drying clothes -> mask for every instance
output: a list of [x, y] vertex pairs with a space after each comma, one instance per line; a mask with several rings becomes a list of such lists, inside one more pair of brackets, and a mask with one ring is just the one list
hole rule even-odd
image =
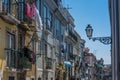
[[35, 8], [35, 4], [34, 2], [30, 8], [30, 4], [28, 2], [26, 5], [26, 13], [29, 18], [32, 18], [34, 15]]
[[37, 31], [41, 31], [43, 28], [42, 20], [41, 19], [41, 15], [40, 17], [39, 12], [37, 8], [35, 6], [35, 13], [34, 17], [35, 15], [36, 27]]
[[36, 60], [36, 54], [33, 50], [32, 52], [32, 63], [35, 64]]
[[29, 61], [32, 62], [32, 51], [26, 47], [24, 47], [24, 49], [23, 47], [24, 55], [27, 59], [28, 58]]
[[31, 17], [33, 17], [35, 12], [35, 3], [32, 4], [31, 13]]
[[30, 11], [30, 6], [27, 2], [26, 7], [26, 13], [29, 18], [31, 16]]
[[28, 17], [32, 19], [35, 19], [36, 23], [36, 29], [37, 31], [41, 31], [42, 29], [43, 24], [42, 23], [41, 17], [39, 13], [39, 10], [35, 7], [35, 3], [34, 2], [30, 8], [30, 6], [28, 2], [26, 5], [26, 12]]

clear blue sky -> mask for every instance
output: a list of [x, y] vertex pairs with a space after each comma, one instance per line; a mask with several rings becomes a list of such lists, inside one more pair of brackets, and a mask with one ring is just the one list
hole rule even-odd
[[104, 59], [104, 63], [106, 64], [110, 64], [111, 62], [110, 49], [110, 45], [105, 45], [101, 43], [98, 41], [92, 42], [94, 41], [89, 40], [86, 36], [85, 29], [87, 25], [87, 24], [91, 24], [92, 28], [94, 29], [93, 34], [94, 37], [109, 36], [111, 35], [110, 24], [109, 16], [108, 5], [108, 0], [63, 0], [63, 5], [67, 7], [69, 5], [70, 8], [73, 8], [71, 9], [69, 9], [69, 11], [75, 20], [75, 26], [76, 24], [75, 30], [80, 34], [81, 38], [85, 40], [86, 42], [86, 48], [87, 46], [90, 50], [90, 52], [95, 54], [98, 60], [99, 59], [102, 57]]

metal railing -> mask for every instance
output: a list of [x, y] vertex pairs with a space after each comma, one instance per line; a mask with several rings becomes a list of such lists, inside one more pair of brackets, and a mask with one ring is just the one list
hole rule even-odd
[[24, 51], [22, 49], [17, 51], [17, 50], [9, 48], [5, 48], [6, 54], [6, 67], [11, 68], [15, 68], [19, 70], [20, 69], [31, 69], [32, 67], [32, 62], [30, 62], [28, 58], [23, 55], [25, 54]]

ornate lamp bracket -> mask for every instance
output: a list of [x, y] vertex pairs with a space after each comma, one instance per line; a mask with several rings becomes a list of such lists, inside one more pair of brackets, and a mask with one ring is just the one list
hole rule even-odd
[[93, 38], [89, 38], [92, 39], [94, 41], [96, 41], [97, 40], [106, 45], [111, 44], [111, 37], [91, 37]]

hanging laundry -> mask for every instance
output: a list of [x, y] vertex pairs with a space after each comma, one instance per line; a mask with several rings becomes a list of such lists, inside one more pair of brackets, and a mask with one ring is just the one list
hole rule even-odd
[[31, 19], [34, 15], [35, 11], [35, 3], [32, 4], [31, 13]]
[[35, 8], [35, 4], [34, 2], [30, 8], [30, 4], [28, 2], [26, 5], [26, 13], [29, 18], [32, 18], [34, 15]]
[[40, 17], [39, 12], [37, 8], [35, 6], [35, 13], [34, 17], [35, 15], [36, 27], [37, 31], [41, 31], [43, 28], [42, 20], [41, 19], [41, 15]]
[[30, 16], [30, 6], [27, 2], [26, 7], [26, 13], [29, 18]]
[[32, 52], [32, 63], [35, 64], [36, 60], [36, 54], [33, 50]]
[[27, 59], [28, 58], [29, 61], [32, 62], [32, 51], [26, 47], [24, 47], [24, 49], [23, 47], [24, 55]]

